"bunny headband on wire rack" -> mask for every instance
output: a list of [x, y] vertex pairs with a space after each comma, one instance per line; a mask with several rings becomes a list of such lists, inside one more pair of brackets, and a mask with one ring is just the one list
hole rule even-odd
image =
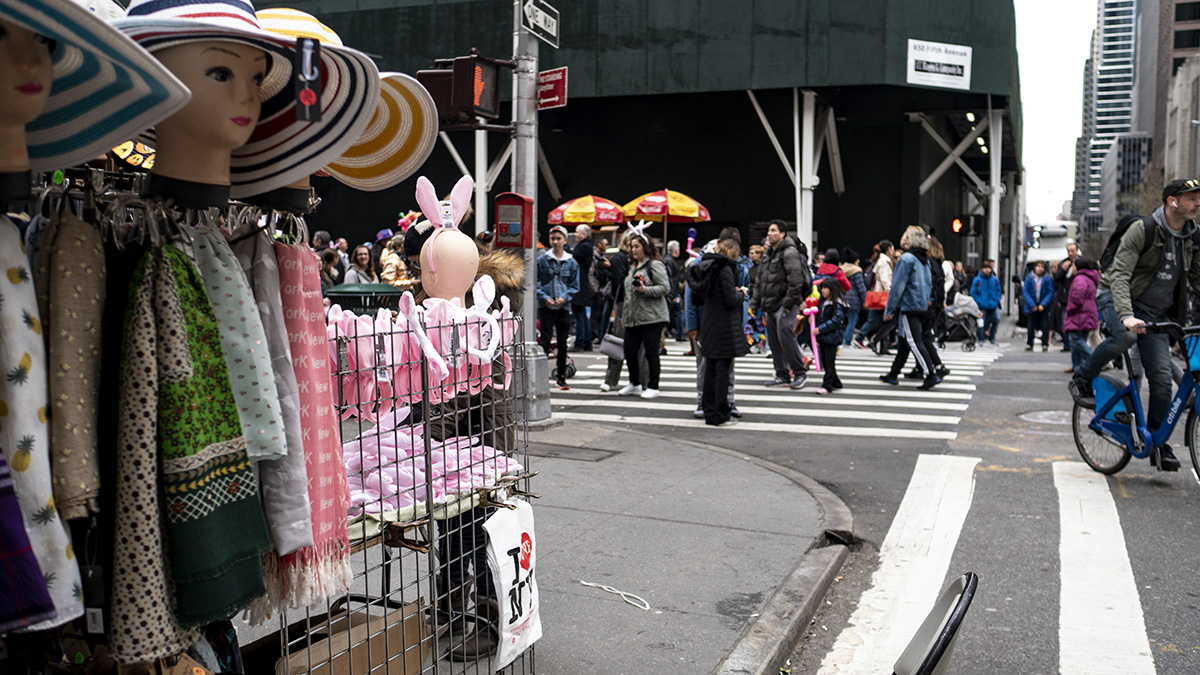
[[[458, 229], [458, 225], [465, 216], [470, 204], [474, 186], [472, 179], [468, 176], [464, 176], [456, 183], [448, 200], [439, 200], [433, 184], [423, 175], [417, 181], [416, 198], [422, 212], [428, 220], [420, 222], [412, 228], [420, 240], [427, 238], [430, 243], [442, 232]], [[430, 272], [435, 272], [431, 245], [424, 256]], [[424, 246], [424, 241], [418, 241], [422, 244], [417, 250], [418, 257]]]

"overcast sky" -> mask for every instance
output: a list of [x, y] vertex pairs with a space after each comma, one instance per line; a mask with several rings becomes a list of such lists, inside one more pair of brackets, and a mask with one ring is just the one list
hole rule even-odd
[[1026, 213], [1031, 224], [1052, 220], [1061, 212], [1063, 202], [1070, 199], [1073, 188], [1075, 143], [1081, 131], [1082, 71], [1087, 55], [1091, 32], [1095, 28], [1097, 0], [1015, 0], [1024, 130], [1022, 159], [1025, 170]]

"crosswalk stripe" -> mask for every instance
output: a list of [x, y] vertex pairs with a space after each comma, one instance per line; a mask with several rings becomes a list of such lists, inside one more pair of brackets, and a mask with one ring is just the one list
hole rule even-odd
[[[804, 424], [782, 424], [755, 422], [742, 422], [727, 429], [737, 432], [753, 431], [804, 435], [867, 436], [875, 435], [880, 437], [934, 440], [954, 440], [957, 436], [956, 432], [899, 428], [848, 427], [822, 424], [818, 425]], [[715, 430], [723, 430], [723, 428], [707, 426], [702, 420], [690, 419], [674, 419], [575, 412], [567, 411], [559, 413], [564, 419], [590, 422], [669, 426], [691, 428], [703, 428]]]
[[[914, 400], [930, 399], [931, 405], [936, 405], [936, 400], [948, 399], [970, 401], [973, 395], [967, 393], [935, 389], [927, 391], [918, 390], [913, 386], [886, 386], [876, 381], [880, 388], [870, 389], [849, 387], [838, 391], [834, 396], [842, 397], [889, 398], [900, 398]], [[739, 392], [752, 387], [761, 391], [792, 392], [798, 396], [803, 396], [806, 391], [814, 391], [819, 382], [810, 379], [810, 383], [805, 390], [793, 391], [786, 387], [765, 387], [757, 383], [751, 385], [737, 384]], [[585, 377], [576, 376], [568, 381], [574, 392], [577, 388], [588, 387], [598, 387], [603, 381], [603, 376]], [[660, 391], [672, 390], [695, 391], [695, 382], [694, 377], [689, 381], [660, 381]], [[565, 392], [555, 392], [556, 395]]]
[[[744, 415], [759, 414], [775, 417], [846, 418], [893, 422], [902, 420], [907, 423], [957, 425], [960, 417], [909, 413], [897, 414], [858, 410], [847, 411], [812, 410], [801, 407], [769, 407], [747, 406], [743, 404], [738, 407]], [[560, 407], [613, 408], [646, 408], [645, 402], [639, 399], [637, 404], [629, 400], [600, 399], [572, 404], [556, 404]], [[653, 405], [654, 409], [667, 411], [692, 413], [696, 408], [694, 401], [689, 404], [654, 401]]]
[[[935, 389], [925, 392], [915, 389], [915, 385], [920, 383], [916, 380], [910, 380], [913, 384], [913, 393], [930, 393], [935, 391], [948, 392], [972, 392], [976, 390], [976, 385], [972, 384], [952, 383], [939, 384]], [[695, 379], [695, 373], [665, 373], [660, 374], [660, 384], [677, 384], [691, 383], [694, 387]], [[875, 385], [891, 389], [893, 385], [885, 385], [877, 378], [842, 377], [839, 373], [839, 379], [846, 385]], [[586, 376], [576, 375], [570, 382], [578, 381], [588, 383], [595, 383], [597, 387], [603, 380], [603, 373], [597, 371], [594, 373], [588, 372]], [[820, 374], [809, 372], [807, 386], [820, 385]], [[739, 382], [745, 383], [745, 386], [764, 387], [762, 381], [753, 381], [746, 384], [746, 378], [738, 378]], [[970, 394], [966, 393], [966, 398], [970, 398]], [[877, 391], [887, 391], [885, 388]]]
[[967, 457], [920, 455], [904, 497], [879, 552], [880, 565], [872, 577], [871, 586], [862, 596], [848, 623], [821, 664], [819, 675], [875, 673], [888, 673], [933, 605], [945, 581], [946, 574], [973, 496], [974, 470], [980, 459]]
[[1079, 462], [1054, 462], [1054, 483], [1059, 495], [1061, 537], [1059, 547], [1061, 577], [1059, 635], [1060, 672], [1064, 675], [1109, 673], [1126, 675], [1151, 674], [1156, 672], [1148, 639], [1140, 600], [1117, 510], [1105, 477]]
[[[881, 368], [873, 366], [853, 367], [845, 367], [838, 363], [837, 368], [839, 375], [850, 374], [868, 374], [873, 377], [886, 372], [887, 368]], [[769, 377], [774, 375], [774, 369], [769, 365], [759, 367], [737, 364], [734, 370], [739, 373], [752, 374], [756, 377]], [[696, 369], [695, 364], [687, 365], [673, 365], [663, 364], [661, 371], [665, 373], [694, 373]], [[952, 373], [942, 380], [948, 382], [971, 382], [972, 373], [952, 368]], [[602, 371], [606, 369], [606, 364], [594, 364], [583, 367], [588, 371]], [[819, 373], [814, 369], [809, 371], [810, 376]], [[977, 371], [979, 377], [983, 375], [982, 371]]]
[[[762, 403], [786, 404], [792, 406], [800, 405], [809, 406], [898, 408], [929, 410], [933, 404], [941, 411], [965, 411], [970, 405], [966, 403], [952, 403], [941, 401], [932, 404], [928, 401], [901, 400], [897, 401], [846, 397], [841, 395], [844, 390], [832, 396], [823, 397], [809, 396], [798, 398], [804, 392], [793, 392], [789, 390], [778, 395], [751, 393], [739, 389], [736, 394], [736, 401], [750, 401]], [[574, 387], [568, 391], [554, 391], [553, 396], [575, 397], [589, 401], [596, 400], [596, 391]], [[695, 388], [683, 391], [660, 389], [660, 399], [695, 400]], [[898, 415], [895, 420], [902, 421], [903, 417]], [[631, 400], [629, 405], [638, 405]], [[572, 385], [576, 384], [577, 380], [572, 380]]]

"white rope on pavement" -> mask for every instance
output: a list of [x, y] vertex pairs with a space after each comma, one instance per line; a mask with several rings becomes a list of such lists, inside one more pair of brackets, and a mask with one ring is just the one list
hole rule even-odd
[[580, 580], [581, 584], [588, 587], [598, 588], [607, 592], [616, 594], [622, 597], [625, 602], [646, 611], [650, 610], [650, 606], [648, 602], [642, 598], [634, 594], [618, 590], [612, 587]]

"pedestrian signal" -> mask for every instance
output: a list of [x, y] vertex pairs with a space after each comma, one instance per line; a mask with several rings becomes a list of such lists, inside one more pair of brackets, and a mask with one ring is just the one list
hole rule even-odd
[[952, 222], [951, 227], [952, 231], [956, 234], [961, 234], [964, 227], [963, 222], [961, 218], [955, 218]]

